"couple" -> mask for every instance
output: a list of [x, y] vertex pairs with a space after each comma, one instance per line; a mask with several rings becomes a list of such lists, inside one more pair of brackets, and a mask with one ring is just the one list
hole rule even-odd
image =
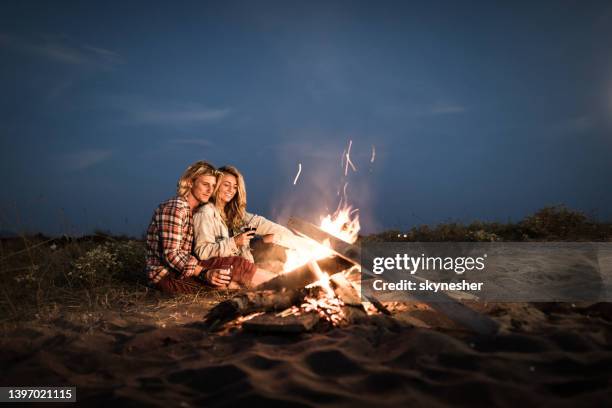
[[216, 170], [212, 165], [204, 161], [198, 161], [187, 168], [178, 181], [177, 196], [160, 204], [155, 211], [147, 232], [146, 272], [149, 283], [164, 292], [169, 294], [196, 293], [204, 286], [237, 288], [255, 286], [276, 276], [272, 272], [256, 267], [248, 245], [255, 233], [262, 235], [265, 243], [275, 243], [291, 248], [296, 238], [289, 230], [262, 217], [246, 213], [246, 191], [242, 175], [235, 167], [227, 166]]

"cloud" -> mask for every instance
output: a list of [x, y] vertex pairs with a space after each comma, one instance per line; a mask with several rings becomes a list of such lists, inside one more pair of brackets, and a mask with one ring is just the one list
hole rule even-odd
[[143, 97], [142, 95], [130, 94], [104, 94], [98, 97], [99, 108], [110, 109], [120, 114], [122, 123], [128, 125], [165, 125], [172, 126], [195, 125], [223, 120], [232, 114], [233, 110], [226, 107], [212, 107], [196, 103], [164, 99], [163, 100]]
[[438, 103], [424, 102], [426, 101], [420, 102], [415, 101], [407, 104], [392, 104], [382, 105], [377, 108], [377, 112], [385, 116], [407, 116], [405, 115], [420, 117], [461, 114], [467, 112], [468, 108], [463, 105], [450, 103], [436, 102]]
[[313, 143], [305, 140], [299, 141], [281, 142], [270, 145], [262, 146], [259, 151], [265, 154], [273, 154], [278, 157], [291, 160], [320, 160], [340, 163], [342, 160], [342, 152], [343, 148], [341, 144], [316, 138], [311, 135], [315, 142]]
[[35, 40], [31, 40], [7, 34], [0, 34], [0, 47], [7, 48], [25, 54], [47, 59], [52, 61], [69, 65], [89, 66], [104, 69], [109, 69], [124, 62], [123, 58], [118, 54], [110, 50], [85, 44], [76, 44], [67, 37], [50, 36]]
[[214, 109], [202, 107], [191, 107], [182, 109], [171, 109], [167, 110], [159, 109], [130, 109], [131, 118], [136, 122], [147, 124], [184, 124], [205, 122], [209, 122], [223, 119], [229, 115], [231, 111], [230, 109]]
[[77, 171], [86, 169], [109, 159], [112, 155], [112, 151], [101, 149], [85, 149], [80, 151], [64, 155], [61, 158], [67, 169]]
[[451, 114], [463, 113], [467, 110], [464, 106], [453, 104], [437, 104], [430, 108], [428, 113], [432, 115]]
[[189, 145], [211, 148], [214, 144], [210, 141], [205, 139], [191, 138], [182, 138], [178, 139], [171, 139], [170, 142], [174, 144]]
[[571, 120], [567, 123], [568, 130], [575, 132], [583, 132], [588, 131], [594, 128], [596, 123], [595, 118], [585, 115], [584, 116], [578, 117]]
[[552, 126], [552, 130], [556, 132], [566, 133], [570, 134], [581, 133], [587, 132], [597, 127], [598, 123], [597, 118], [591, 115], [582, 115], [563, 120], [557, 123]]

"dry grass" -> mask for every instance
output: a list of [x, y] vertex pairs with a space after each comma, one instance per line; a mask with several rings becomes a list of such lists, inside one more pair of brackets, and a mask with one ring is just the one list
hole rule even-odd
[[92, 327], [101, 322], [108, 313], [157, 315], [153, 320], [162, 320], [187, 306], [203, 302], [216, 301], [228, 297], [227, 291], [208, 291], [194, 295], [168, 297], [146, 285], [143, 272], [145, 249], [144, 242], [105, 235], [98, 235], [76, 239], [52, 239], [39, 235], [31, 237], [0, 239], [0, 277], [3, 283], [0, 287], [0, 327], [7, 329], [25, 323], [48, 323], [60, 319], [77, 322], [85, 327]]

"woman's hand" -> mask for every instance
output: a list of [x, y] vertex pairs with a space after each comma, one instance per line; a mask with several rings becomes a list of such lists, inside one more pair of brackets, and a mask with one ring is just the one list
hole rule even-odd
[[275, 234], [273, 233], [271, 234], [267, 234], [262, 237], [263, 242], [267, 244], [273, 244], [275, 241]]
[[250, 241], [253, 237], [255, 232], [249, 231], [234, 236], [233, 238], [235, 243], [237, 247], [248, 246], [250, 243]]
[[205, 276], [207, 282], [216, 287], [227, 287], [231, 280], [231, 271], [228, 269], [208, 269]]

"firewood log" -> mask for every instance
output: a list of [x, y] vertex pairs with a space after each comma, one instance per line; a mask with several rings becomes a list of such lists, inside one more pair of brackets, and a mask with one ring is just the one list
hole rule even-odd
[[[314, 271], [306, 264], [290, 272], [285, 273], [259, 285], [256, 290], [280, 290], [284, 288], [289, 289], [299, 289], [320, 279]], [[333, 256], [317, 261], [317, 263], [322, 270], [328, 272], [330, 275], [344, 270], [352, 266], [352, 264], [338, 256]]]
[[252, 313], [262, 311], [279, 311], [301, 303], [305, 295], [305, 291], [303, 290], [288, 290], [274, 291], [272, 290], [249, 292], [242, 293], [220, 303], [213, 308], [205, 317], [205, 325], [211, 330], [238, 317]]

